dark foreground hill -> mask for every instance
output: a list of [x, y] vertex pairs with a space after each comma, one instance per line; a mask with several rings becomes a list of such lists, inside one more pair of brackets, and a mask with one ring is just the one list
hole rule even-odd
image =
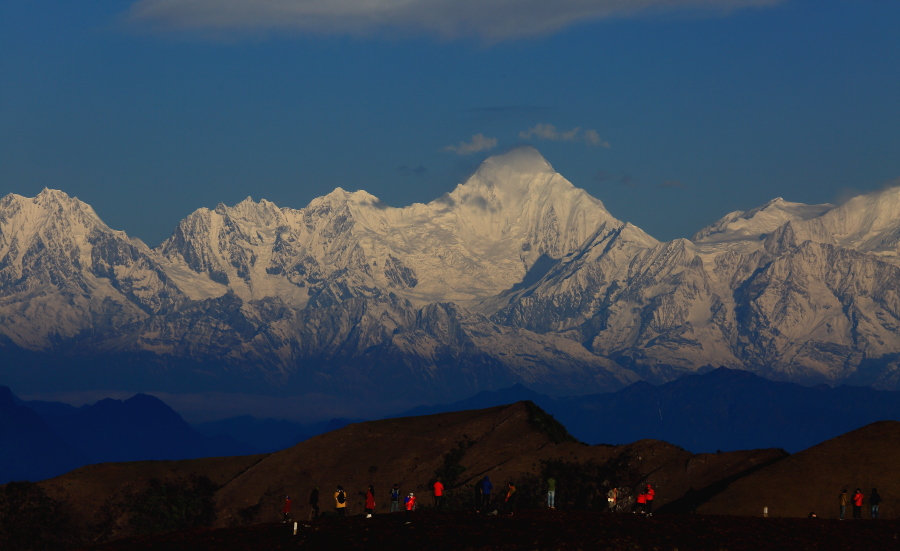
[[[869, 518], [869, 497], [872, 488], [877, 488], [884, 501], [880, 504], [880, 517], [885, 518], [900, 518], [900, 468], [897, 463], [900, 456], [900, 422], [884, 421], [875, 423], [821, 443], [762, 469], [734, 483], [700, 507], [700, 511], [736, 515], [759, 515], [764, 507], [768, 507], [769, 516], [790, 517], [803, 516], [812, 511], [825, 518], [839, 518], [838, 495], [846, 488], [851, 495], [858, 486], [866, 497], [864, 504], [864, 518]], [[848, 506], [846, 518], [852, 517]]]
[[[282, 451], [265, 455], [173, 461], [153, 461], [92, 465], [37, 484], [18, 483], [0, 487], [0, 549], [69, 549], [77, 545], [109, 543], [104, 549], [372, 549], [388, 545], [442, 549], [731, 549], [900, 549], [900, 473], [895, 464], [900, 452], [900, 422], [879, 422], [822, 443], [791, 457], [777, 448], [697, 455], [658, 440], [642, 440], [623, 446], [588, 445], [575, 441], [562, 425], [531, 402], [484, 409], [359, 423], [313, 438]], [[835, 517], [837, 496], [842, 486], [867, 490], [876, 485], [884, 498], [881, 521], [839, 521], [829, 518], [805, 519], [811, 510], [823, 517]], [[422, 508], [410, 519], [389, 512], [388, 490], [393, 483], [418, 496]], [[501, 510], [501, 517], [474, 513], [475, 483], [486, 475], [496, 484], [492, 507]], [[635, 491], [649, 483], [656, 487], [655, 514], [649, 519], [631, 513]], [[447, 512], [432, 511], [430, 486], [439, 475], [447, 486]], [[294, 497], [293, 519], [300, 521], [296, 538], [285, 525], [277, 525], [286, 494]], [[348, 491], [348, 519], [335, 519], [332, 492], [339, 483]], [[508, 480], [518, 487], [518, 511], [504, 518], [503, 494]], [[371, 483], [376, 489], [375, 518], [362, 519], [364, 491]], [[550, 475], [557, 479], [557, 511], [545, 509], [545, 481]], [[307, 498], [313, 487], [319, 486], [322, 518], [310, 522]], [[606, 491], [615, 486], [621, 495], [617, 514], [606, 513]], [[769, 518], [761, 518], [764, 506], [769, 508]]]
[[[488, 475], [495, 485], [495, 504], [499, 505], [508, 480], [517, 483], [521, 508], [540, 508], [544, 503], [546, 477], [557, 478], [557, 506], [562, 510], [605, 510], [607, 489], [617, 487], [621, 493], [620, 510], [630, 510], [636, 489], [650, 483], [657, 488], [657, 506], [660, 512], [691, 489], [719, 491], [723, 484], [785, 457], [785, 452], [773, 449], [696, 455], [665, 442], [644, 440], [623, 446], [591, 446], [575, 441], [560, 424], [532, 403], [522, 402], [510, 405], [471, 411], [359, 423], [310, 439], [286, 450], [268, 455], [179, 461], [153, 461], [94, 465], [27, 487], [7, 486], [4, 490], [8, 517], [11, 503], [16, 517], [27, 519], [7, 529], [7, 534], [22, 534], [25, 526], [32, 526], [37, 534], [48, 539], [54, 530], [64, 530], [40, 548], [51, 549], [77, 542], [101, 542], [134, 535], [208, 526], [246, 526], [278, 520], [286, 494], [294, 498], [294, 518], [308, 518], [307, 497], [316, 485], [321, 489], [320, 509], [328, 515], [334, 510], [333, 490], [340, 483], [348, 492], [348, 514], [362, 513], [364, 492], [369, 484], [376, 486], [376, 515], [389, 511], [388, 491], [392, 484], [399, 483], [404, 493], [415, 492], [425, 510], [431, 507], [431, 483], [440, 475], [447, 488], [447, 506], [453, 510], [470, 509], [476, 482]], [[44, 519], [55, 514], [60, 510], [68, 517], [48, 526]], [[21, 503], [45, 503], [44, 509]], [[0, 509], [4, 508], [4, 496], [0, 494]]]
[[787, 454], [773, 449], [696, 455], [662, 441], [644, 440], [623, 446], [591, 446], [575, 441], [558, 422], [529, 401], [485, 409], [360, 423], [312, 438], [293, 447], [268, 456], [242, 473], [216, 494], [219, 526], [245, 522], [263, 522], [278, 518], [284, 495], [297, 497], [297, 511], [307, 512], [306, 499], [314, 487], [321, 487], [321, 507], [326, 510], [334, 508], [333, 492], [340, 483], [349, 493], [348, 511], [352, 514], [362, 512], [365, 492], [370, 483], [376, 487], [376, 512], [389, 511], [388, 492], [394, 482], [404, 491], [431, 499], [431, 486], [437, 476], [442, 476], [451, 506], [468, 507], [477, 483], [486, 475], [495, 483], [495, 496], [504, 492], [508, 480], [517, 482], [523, 504], [541, 505], [545, 479], [551, 475], [559, 479], [559, 502], [562, 507], [585, 509], [606, 507], [606, 491], [613, 486], [621, 488], [623, 507], [631, 507], [634, 489], [649, 482], [658, 487], [657, 506], [662, 506], [683, 495], [692, 487], [699, 489], [781, 459]]
[[487, 517], [470, 512], [394, 514], [299, 523], [296, 536], [292, 525], [269, 524], [238, 528], [184, 532], [152, 537], [133, 538], [89, 548], [93, 551], [202, 551], [335, 550], [416, 549], [443, 550], [569, 550], [750, 551], [773, 550], [808, 551], [845, 551], [898, 549], [900, 521], [845, 523], [830, 520], [784, 519], [696, 515], [667, 515], [644, 518], [637, 515], [574, 511], [545, 510], [518, 511], [512, 516]]

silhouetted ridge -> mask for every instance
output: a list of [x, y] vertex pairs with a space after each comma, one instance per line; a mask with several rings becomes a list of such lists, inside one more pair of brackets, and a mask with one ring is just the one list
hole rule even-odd
[[525, 407], [528, 413], [528, 422], [534, 429], [548, 436], [552, 442], [558, 444], [564, 442], [579, 442], [567, 430], [564, 425], [557, 421], [554, 417], [543, 410], [532, 401], [523, 401], [522, 403]]
[[16, 405], [14, 396], [8, 387], [2, 386], [0, 390], [0, 485], [13, 480], [37, 480], [61, 474], [86, 463], [86, 457], [59, 437], [38, 415], [25, 406]]

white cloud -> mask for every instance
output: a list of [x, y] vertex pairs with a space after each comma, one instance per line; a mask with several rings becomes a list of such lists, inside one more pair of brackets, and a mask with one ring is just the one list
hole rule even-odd
[[394, 36], [399, 32], [413, 34], [428, 34], [450, 39], [466, 36], [474, 36], [488, 42], [551, 34], [578, 22], [601, 19], [682, 10], [701, 10], [705, 12], [724, 13], [740, 8], [768, 6], [781, 3], [785, 0], [433, 0], [137, 0], [130, 6], [130, 20], [162, 30], [250, 31], [279, 30], [321, 34], [360, 35], [384, 34]]
[[471, 142], [462, 142], [457, 146], [448, 146], [443, 149], [446, 151], [453, 151], [460, 155], [466, 155], [494, 148], [497, 144], [497, 138], [487, 138], [480, 133], [472, 136]]
[[528, 140], [534, 137], [543, 140], [554, 141], [577, 142], [583, 142], [593, 145], [609, 148], [611, 144], [601, 139], [597, 131], [593, 129], [588, 129], [582, 132], [580, 126], [569, 130], [561, 131], [551, 124], [539, 123], [527, 130], [519, 132], [519, 139]]

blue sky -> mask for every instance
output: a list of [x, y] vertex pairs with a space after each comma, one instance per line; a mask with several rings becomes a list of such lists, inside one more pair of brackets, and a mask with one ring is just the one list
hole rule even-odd
[[661, 239], [683, 238], [732, 210], [750, 209], [776, 196], [805, 203], [833, 202], [895, 182], [900, 176], [900, 4], [894, 0], [582, 0], [141, 0], [137, 2], [4, 0], [0, 6], [0, 192], [35, 196], [44, 187], [58, 188], [91, 204], [107, 224], [157, 246], [191, 210], [253, 197], [296, 209], [337, 187], [367, 190], [393, 206], [433, 200], [463, 180], [486, 157], [523, 143], [534, 144], [561, 174], [603, 201], [611, 213]]

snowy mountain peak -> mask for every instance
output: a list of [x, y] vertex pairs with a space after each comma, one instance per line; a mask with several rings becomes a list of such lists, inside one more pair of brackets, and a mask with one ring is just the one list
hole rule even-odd
[[818, 235], [828, 235], [843, 246], [866, 252], [876, 253], [891, 258], [895, 264], [900, 264], [900, 228], [897, 223], [900, 218], [900, 186], [884, 189], [880, 191], [854, 197], [842, 205], [827, 212], [820, 217], [805, 224], [803, 229], [809, 232], [813, 239]]
[[520, 146], [506, 153], [490, 157], [481, 164], [476, 174], [484, 175], [491, 172], [524, 173], [528, 174], [555, 173], [555, 171], [549, 163], [540, 153], [537, 149], [531, 146]]
[[181, 221], [169, 240], [153, 250], [104, 225], [89, 206], [59, 191], [46, 189], [33, 199], [10, 194], [0, 200], [0, 354], [7, 343], [34, 350], [71, 353], [140, 352], [176, 365], [196, 363], [215, 377], [261, 370], [270, 381], [292, 380], [307, 392], [382, 389], [402, 382], [409, 392], [469, 391], [520, 381], [585, 391], [634, 379], [618, 365], [627, 365], [651, 380], [662, 381], [707, 365], [739, 367], [799, 380], [899, 385], [897, 321], [900, 317], [900, 188], [890, 188], [834, 206], [793, 203], [778, 197], [752, 210], [732, 212], [693, 238], [660, 243], [631, 224], [615, 219], [600, 202], [559, 175], [534, 148], [528, 147], [487, 159], [469, 179], [436, 201], [399, 208], [387, 207], [367, 192], [337, 189], [300, 209], [282, 208], [264, 199], [199, 209]]
[[730, 213], [715, 223], [695, 234], [692, 239], [695, 243], [720, 247], [736, 247], [745, 249], [759, 246], [765, 237], [788, 222], [800, 222], [818, 217], [835, 208], [832, 204], [809, 205], [786, 201], [779, 196], [758, 207], [745, 212], [737, 211]]

